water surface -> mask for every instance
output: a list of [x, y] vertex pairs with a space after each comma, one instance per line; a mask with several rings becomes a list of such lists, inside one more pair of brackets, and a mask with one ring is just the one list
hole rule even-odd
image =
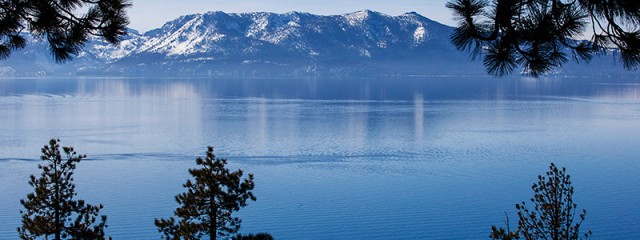
[[567, 167], [576, 189], [575, 203], [589, 211], [583, 227], [594, 230], [593, 239], [640, 239], [638, 199], [640, 199], [640, 122], [640, 79], [603, 78], [509, 78], [414, 77], [377, 79], [274, 79], [270, 78], [200, 79], [152, 79], [138, 78], [116, 79], [0, 79], [0, 239], [15, 239], [20, 221], [20, 200], [31, 190], [27, 184], [29, 174], [36, 173], [40, 148], [52, 137], [60, 138], [63, 145], [73, 145], [80, 152], [90, 156], [78, 166], [76, 181], [79, 197], [106, 206], [102, 212], [109, 216], [107, 233], [117, 239], [159, 239], [152, 219], [170, 216], [175, 206], [173, 196], [179, 192], [196, 157], [204, 154], [207, 145], [213, 145], [218, 156], [230, 159], [231, 168], [240, 168], [255, 174], [257, 200], [237, 213], [243, 220], [242, 233], [267, 231], [280, 239], [486, 239], [493, 224], [503, 224], [505, 211], [516, 221], [514, 204], [532, 197], [530, 187], [537, 175], [545, 172], [550, 162]]

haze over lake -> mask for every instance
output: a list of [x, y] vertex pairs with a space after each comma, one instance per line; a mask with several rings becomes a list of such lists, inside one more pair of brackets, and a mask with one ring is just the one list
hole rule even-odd
[[175, 207], [174, 196], [183, 191], [181, 185], [188, 177], [187, 169], [195, 166], [195, 157], [203, 155], [207, 145], [214, 145], [217, 157], [229, 158], [231, 169], [241, 168], [255, 175], [257, 200], [238, 212], [243, 221], [241, 233], [269, 232], [277, 239], [487, 239], [492, 225], [503, 225], [505, 211], [509, 213], [513, 228], [517, 223], [514, 204], [532, 197], [531, 187], [537, 176], [547, 170], [550, 162], [566, 167], [575, 187], [574, 201], [588, 212], [582, 228], [594, 230], [593, 239], [640, 239], [639, 217], [640, 179], [640, 78], [525, 78], [399, 77], [377, 79], [251, 78], [72, 78], [0, 79], [0, 239], [15, 239], [20, 221], [20, 201], [32, 190], [27, 183], [30, 174], [37, 173], [41, 147], [54, 137], [90, 156], [78, 165], [75, 180], [80, 199], [106, 205], [101, 212], [109, 216], [107, 234], [117, 239], [158, 239], [160, 235], [153, 224], [153, 219], [170, 216]]

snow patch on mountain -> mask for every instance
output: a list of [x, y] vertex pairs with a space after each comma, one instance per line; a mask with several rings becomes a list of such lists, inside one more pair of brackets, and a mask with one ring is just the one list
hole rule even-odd
[[347, 14], [343, 16], [346, 20], [350, 26], [356, 26], [362, 24], [368, 17], [369, 19], [370, 12], [368, 11], [359, 11], [353, 13]]
[[413, 36], [414, 44], [417, 45], [422, 43], [426, 40], [427, 36], [427, 32], [425, 28], [422, 26], [420, 26], [414, 31]]

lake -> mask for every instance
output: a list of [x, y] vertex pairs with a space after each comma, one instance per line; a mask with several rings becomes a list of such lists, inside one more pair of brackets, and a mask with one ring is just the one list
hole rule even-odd
[[214, 146], [217, 157], [229, 158], [231, 170], [240, 168], [255, 175], [257, 200], [237, 213], [243, 220], [241, 233], [269, 232], [277, 239], [488, 239], [492, 225], [504, 226], [505, 213], [509, 215], [513, 229], [517, 223], [515, 204], [533, 197], [531, 186], [539, 175], [547, 171], [550, 162], [566, 167], [575, 188], [574, 202], [588, 211], [582, 230], [592, 229], [594, 239], [640, 239], [640, 173], [640, 79], [594, 78], [491, 78], [438, 76], [434, 77], [394, 77], [379, 79], [191, 78], [187, 79], [99, 78], [0, 79], [0, 239], [18, 239], [16, 229], [20, 224], [20, 201], [32, 190], [28, 185], [29, 174], [38, 173], [40, 148], [52, 138], [60, 138], [63, 146], [71, 145], [89, 157], [77, 166], [75, 181], [80, 199], [106, 205], [100, 213], [108, 215], [107, 233], [115, 239], [160, 239], [152, 219], [170, 216], [175, 208], [174, 196], [183, 191], [182, 185], [188, 177], [187, 169], [195, 166], [195, 157], [204, 155], [207, 145]]

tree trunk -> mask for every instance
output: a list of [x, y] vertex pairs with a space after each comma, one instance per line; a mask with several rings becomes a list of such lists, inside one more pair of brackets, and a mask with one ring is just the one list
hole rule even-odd
[[217, 234], [217, 226], [216, 228], [217, 222], [217, 207], [215, 203], [215, 198], [212, 198], [210, 203], [210, 207], [209, 220], [210, 218], [209, 229], [210, 239], [212, 240], [216, 240]]
[[54, 159], [54, 167], [55, 169], [53, 183], [55, 187], [54, 188], [54, 216], [55, 240], [61, 240], [61, 231], [62, 231], [60, 215], [61, 215], [61, 211], [60, 188], [60, 175], [57, 164], [56, 159]]

